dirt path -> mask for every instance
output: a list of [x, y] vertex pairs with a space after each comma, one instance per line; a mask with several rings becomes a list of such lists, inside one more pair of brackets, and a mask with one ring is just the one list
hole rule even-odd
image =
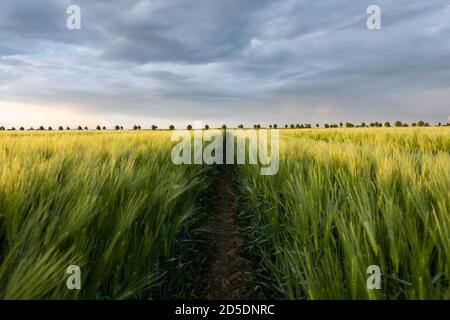
[[210, 240], [213, 246], [208, 258], [206, 273], [206, 288], [205, 299], [246, 299], [246, 282], [244, 278], [244, 273], [246, 269], [246, 264], [244, 260], [240, 255], [241, 243], [240, 229], [238, 222], [238, 210], [236, 206], [236, 190], [234, 186], [232, 174], [233, 166], [227, 165], [219, 165], [219, 174], [215, 188], [213, 199], [209, 224], [212, 231]]

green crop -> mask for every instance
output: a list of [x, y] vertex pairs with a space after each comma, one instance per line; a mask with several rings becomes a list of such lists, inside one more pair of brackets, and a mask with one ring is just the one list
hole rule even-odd
[[[179, 297], [190, 294], [189, 281], [195, 281], [186, 270], [194, 264], [196, 245], [191, 238], [195, 232], [201, 232], [204, 217], [198, 200], [208, 186], [207, 167], [173, 165], [170, 158], [171, 145], [168, 133], [93, 132], [68, 133], [42, 132], [1, 134], [0, 146], [0, 299], [55, 299], [78, 298], [86, 299], [157, 298]], [[68, 290], [66, 286], [66, 268], [70, 265], [80, 265], [82, 277], [82, 290]], [[172, 274], [181, 274], [175, 284]]]
[[[395, 129], [346, 129], [289, 131], [282, 134], [280, 172], [274, 176], [261, 176], [257, 167], [248, 165], [240, 167], [241, 214], [245, 228], [248, 258], [254, 263], [254, 271], [250, 280], [253, 284], [254, 296], [261, 297], [300, 299], [450, 299], [450, 130], [434, 128], [411, 129], [399, 128]], [[365, 282], [369, 276], [366, 272], [369, 265], [379, 265], [382, 272], [382, 290], [369, 290]]]

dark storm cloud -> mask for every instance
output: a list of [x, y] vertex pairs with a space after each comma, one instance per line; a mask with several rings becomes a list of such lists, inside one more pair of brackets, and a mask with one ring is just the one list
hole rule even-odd
[[[258, 121], [286, 121], [298, 118], [308, 121], [333, 121], [341, 118], [359, 120], [373, 117], [413, 119], [419, 116], [432, 120], [445, 120], [449, 109], [446, 103], [450, 97], [450, 7], [447, 0], [423, 1], [376, 1], [382, 11], [382, 30], [370, 31], [366, 28], [366, 9], [373, 1], [328, 0], [324, 1], [280, 0], [276, 1], [254, 0], [166, 0], [144, 1], [33, 0], [25, 1], [3, 0], [0, 5], [0, 100], [42, 104], [67, 104], [81, 111], [109, 115], [138, 116], [149, 115], [157, 118], [253, 120]], [[80, 5], [82, 12], [82, 30], [72, 31], [66, 28], [66, 7], [71, 4]]]

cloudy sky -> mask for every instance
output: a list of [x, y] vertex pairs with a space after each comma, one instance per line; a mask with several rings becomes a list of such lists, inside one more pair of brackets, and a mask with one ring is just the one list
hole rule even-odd
[[[154, 123], [162, 127], [172, 123], [179, 125], [199, 121], [213, 125], [225, 123], [230, 125], [304, 122], [414, 120], [420, 119], [445, 122], [450, 114], [450, 0], [397, 0], [393, 1], [313, 0], [77, 0], [0, 0], [0, 125], [12, 126], [65, 125], [113, 125], [117, 123], [127, 126], [137, 123], [147, 127]], [[371, 31], [366, 27], [367, 7], [372, 4], [380, 5], [382, 29]], [[81, 7], [81, 30], [68, 30], [66, 9], [71, 3]]]

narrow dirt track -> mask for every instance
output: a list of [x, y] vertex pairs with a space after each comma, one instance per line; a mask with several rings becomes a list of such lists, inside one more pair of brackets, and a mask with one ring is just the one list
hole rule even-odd
[[205, 299], [247, 299], [246, 292], [247, 287], [244, 275], [247, 266], [244, 259], [240, 256], [241, 242], [240, 230], [238, 220], [238, 210], [236, 206], [236, 194], [233, 179], [233, 166], [227, 165], [219, 165], [219, 174], [215, 188], [213, 199], [209, 224], [212, 232], [210, 238], [212, 246], [212, 250], [209, 255], [206, 271], [206, 286]]

